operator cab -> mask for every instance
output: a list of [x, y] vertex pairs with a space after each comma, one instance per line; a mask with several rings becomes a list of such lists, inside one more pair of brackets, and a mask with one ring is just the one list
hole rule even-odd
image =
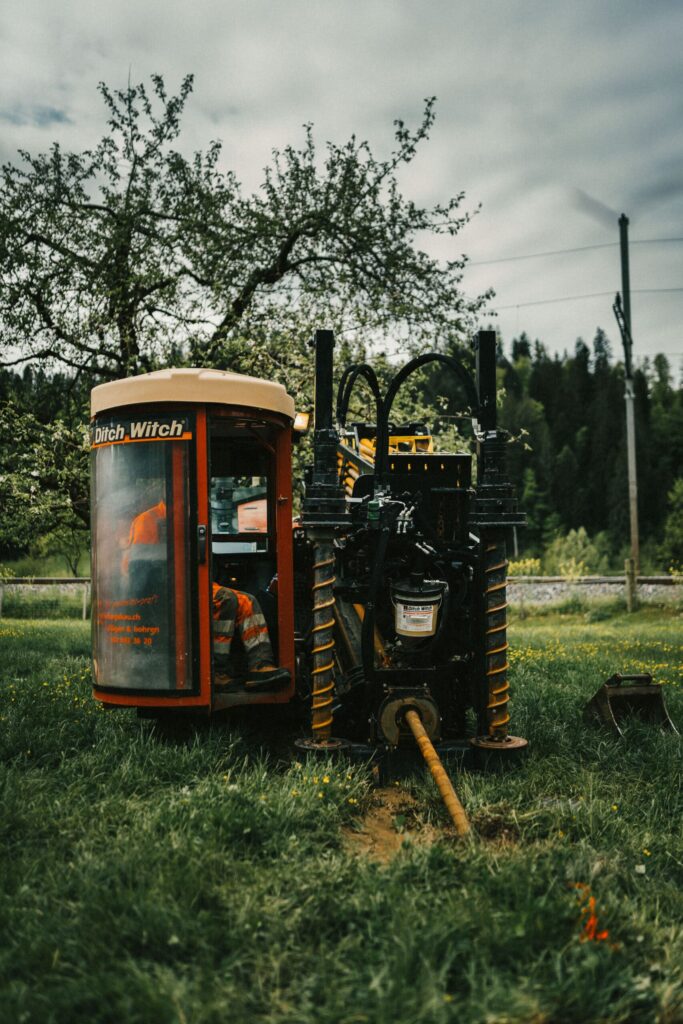
[[[99, 386], [92, 393], [92, 540], [94, 693], [104, 703], [155, 709], [177, 707], [213, 710], [238, 704], [288, 701], [294, 691], [291, 465], [293, 402], [281, 385], [216, 370], [166, 370]], [[271, 692], [250, 692], [240, 684], [239, 671], [229, 692], [217, 692], [213, 647], [216, 613], [214, 600], [216, 585], [255, 596], [264, 613], [276, 664], [289, 670], [289, 684]], [[232, 647], [239, 667], [240, 641], [237, 633]]]

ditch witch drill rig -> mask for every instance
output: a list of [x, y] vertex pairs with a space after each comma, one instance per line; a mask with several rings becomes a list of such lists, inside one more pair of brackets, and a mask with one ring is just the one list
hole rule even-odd
[[[526, 747], [526, 741], [509, 733], [509, 695], [506, 626], [506, 540], [512, 528], [525, 523], [505, 473], [506, 434], [496, 428], [495, 332], [481, 331], [474, 340], [476, 378], [453, 356], [431, 353], [415, 358], [397, 373], [383, 398], [375, 372], [366, 364], [352, 365], [343, 373], [337, 394], [336, 425], [332, 413], [332, 333], [316, 333], [316, 374], [314, 460], [304, 494], [301, 541], [303, 559], [312, 560], [314, 578], [312, 620], [312, 738], [304, 747], [333, 743], [332, 730], [367, 742], [382, 755], [389, 774], [401, 757], [426, 735], [441, 751], [511, 753]], [[471, 485], [471, 455], [434, 452], [431, 437], [423, 424], [396, 425], [390, 418], [397, 391], [412, 373], [432, 363], [452, 371], [460, 382], [477, 428], [477, 487]], [[346, 423], [352, 388], [363, 379], [374, 396], [374, 423]], [[468, 739], [468, 712], [474, 711], [476, 734]]]
[[[495, 334], [482, 330], [474, 340], [475, 377], [455, 357], [431, 353], [414, 359], [396, 374], [384, 397], [370, 365], [351, 365], [342, 376], [333, 415], [333, 334], [318, 330], [315, 337], [315, 430], [301, 518], [292, 523], [291, 450], [297, 435], [293, 401], [279, 384], [216, 370], [165, 370], [98, 386], [92, 394], [93, 657], [95, 697], [108, 706], [135, 706], [144, 714], [211, 712], [248, 704], [303, 705], [309, 725], [304, 749], [330, 752], [339, 749], [378, 761], [385, 776], [420, 749], [506, 755], [527, 744], [509, 733], [506, 621], [506, 539], [512, 527], [524, 524], [504, 468], [506, 435], [496, 427]], [[239, 649], [230, 687], [220, 687], [214, 659], [217, 623], [212, 597], [217, 583], [256, 596], [265, 616], [277, 664], [289, 672], [289, 682], [255, 691], [240, 681]], [[471, 485], [471, 455], [436, 452], [424, 424], [395, 425], [390, 416], [398, 389], [414, 371], [431, 364], [452, 372], [459, 381], [477, 430], [477, 484]], [[352, 390], [362, 381], [370, 387], [375, 407], [374, 423], [346, 423]]]

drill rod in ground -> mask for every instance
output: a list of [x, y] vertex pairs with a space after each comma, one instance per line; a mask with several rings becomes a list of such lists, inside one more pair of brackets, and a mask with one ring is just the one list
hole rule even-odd
[[470, 824], [465, 811], [442, 764], [438, 755], [423, 726], [417, 711], [410, 710], [405, 713], [405, 720], [410, 728], [415, 739], [436, 783], [453, 822], [459, 835], [464, 836], [470, 832]]

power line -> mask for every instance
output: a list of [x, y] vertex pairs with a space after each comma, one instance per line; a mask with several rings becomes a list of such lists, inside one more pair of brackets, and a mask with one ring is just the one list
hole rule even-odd
[[476, 261], [468, 262], [467, 266], [479, 266], [544, 257], [560, 255], [566, 253], [571, 253], [580, 252], [597, 249], [616, 247], [619, 243], [615, 242], [613, 243], [607, 243], [597, 244], [574, 248], [512, 256], [481, 261]]
[[539, 300], [494, 307], [498, 310], [513, 309], [530, 306], [533, 306], [585, 299], [608, 296], [613, 297], [614, 293], [612, 290], [608, 292], [590, 293], [588, 294], [553, 298], [544, 300]]
[[674, 243], [679, 242], [683, 242], [683, 237], [669, 237], [671, 238], [649, 239], [631, 239], [629, 244], [655, 244], [672, 242]]
[[[618, 242], [595, 244], [573, 248], [512, 256], [480, 261], [468, 262], [467, 266], [481, 266], [529, 259], [560, 255], [568, 253], [574, 253], [600, 249], [618, 247]], [[630, 244], [645, 244], [678, 243], [683, 242], [683, 237], [672, 237], [670, 238], [631, 240]]]
[[631, 289], [631, 293], [657, 293], [678, 292], [683, 291], [683, 288], [679, 287], [667, 287], [665, 288], [637, 289]]
[[[540, 300], [516, 303], [502, 306], [493, 307], [498, 310], [515, 309], [525, 307], [588, 299], [599, 297], [614, 296], [614, 290], [607, 292], [591, 293]], [[671, 292], [679, 292], [683, 291], [683, 287], [674, 287], [672, 288], [636, 289], [631, 289], [631, 293], [645, 294]]]

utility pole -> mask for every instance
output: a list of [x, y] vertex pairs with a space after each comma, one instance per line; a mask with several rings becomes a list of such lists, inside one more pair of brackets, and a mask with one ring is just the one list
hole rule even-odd
[[625, 361], [625, 392], [628, 480], [630, 519], [632, 574], [637, 575], [639, 571], [639, 538], [638, 515], [634, 397], [630, 296], [628, 233], [628, 218], [623, 213], [619, 219], [623, 307], [621, 296], [617, 293], [613, 307], [622, 338]]

